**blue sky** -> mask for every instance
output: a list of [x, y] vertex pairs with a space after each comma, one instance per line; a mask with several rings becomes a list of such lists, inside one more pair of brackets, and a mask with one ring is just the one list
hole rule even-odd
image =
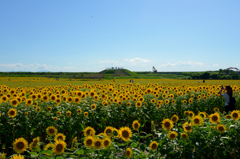
[[72, 0], [68, 1], [64, 0], [0, 0], [0, 71], [28, 71], [79, 72], [98, 72], [110, 67], [122, 67], [134, 71], [152, 71], [152, 65], [159, 71], [203, 71], [224, 69], [230, 67], [236, 67], [240, 68], [239, 64], [240, 54], [240, 0], [86, 0]]

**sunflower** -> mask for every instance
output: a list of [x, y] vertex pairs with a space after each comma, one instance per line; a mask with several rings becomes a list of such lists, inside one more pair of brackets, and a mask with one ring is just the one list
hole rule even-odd
[[178, 136], [177, 132], [173, 131], [172, 131], [168, 133], [168, 138], [172, 140], [173, 140]]
[[48, 150], [50, 147], [52, 151], [52, 148], [53, 150], [54, 144], [52, 143], [48, 143], [44, 148], [44, 150]]
[[135, 120], [132, 124], [133, 129], [138, 131], [139, 127], [140, 127], [140, 123], [137, 121], [139, 120]]
[[122, 140], [126, 141], [130, 140], [130, 139], [132, 136], [132, 132], [130, 128], [128, 127], [121, 127], [119, 130], [119, 134], [122, 139]]
[[52, 107], [47, 107], [47, 111], [51, 111], [52, 109]]
[[101, 149], [103, 147], [103, 143], [101, 139], [98, 138], [94, 140], [93, 144], [93, 148], [96, 149]]
[[64, 151], [64, 150], [66, 147], [66, 143], [62, 140], [57, 140], [54, 145], [52, 150], [55, 155], [61, 155]]
[[51, 126], [49, 126], [46, 130], [48, 135], [51, 136], [55, 135], [57, 133], [57, 129], [55, 127]]
[[74, 97], [74, 102], [76, 103], [80, 103], [80, 101], [81, 101], [79, 97]]
[[192, 120], [194, 125], [202, 125], [203, 121], [202, 117], [198, 115], [197, 115], [193, 117]]
[[104, 138], [102, 141], [103, 146], [104, 148], [108, 148], [111, 144], [111, 140], [108, 138]]
[[152, 150], [156, 150], [158, 146], [158, 143], [156, 141], [152, 141], [150, 144], [149, 149]]
[[142, 97], [140, 97], [139, 100], [140, 102], [144, 102], [144, 98]]
[[67, 117], [71, 116], [71, 111], [67, 111], [66, 115]]
[[167, 99], [166, 98], [164, 102], [166, 103], [164, 104], [169, 104], [170, 101]]
[[33, 100], [31, 99], [27, 99], [26, 101], [26, 105], [32, 105], [33, 104]]
[[80, 113], [82, 112], [81, 109], [78, 109], [77, 112]]
[[36, 110], [36, 112], [39, 112], [41, 109], [39, 106]]
[[206, 116], [205, 112], [200, 112], [197, 114], [203, 118], [206, 118]]
[[217, 130], [222, 133], [226, 131], [226, 129], [224, 125], [219, 124], [218, 126], [217, 124]]
[[187, 116], [189, 115], [189, 111], [184, 111], [184, 115], [188, 115]]
[[188, 136], [188, 134], [186, 133], [181, 133], [181, 137], [184, 139], [186, 139]]
[[14, 98], [10, 101], [10, 104], [15, 107], [17, 106], [19, 102], [18, 103], [18, 99]]
[[173, 122], [172, 121], [168, 119], [164, 119], [162, 122], [162, 127], [163, 129], [168, 131], [172, 129], [173, 125]]
[[219, 112], [219, 109], [215, 107], [214, 110], [215, 112]]
[[209, 118], [209, 119], [212, 123], [216, 123], [216, 124], [220, 121], [220, 117], [219, 113], [215, 112], [215, 113], [210, 115]]
[[191, 111], [189, 111], [189, 116], [190, 118], [194, 117], [195, 114]]
[[126, 156], [127, 158], [131, 158], [132, 156], [132, 149], [128, 147], [126, 150]]
[[183, 124], [183, 128], [185, 132], [191, 132], [192, 131], [192, 127], [191, 123], [186, 122]]
[[156, 103], [156, 99], [151, 99], [151, 103], [154, 103], [152, 104]]
[[177, 115], [173, 115], [171, 118], [171, 121], [175, 123], [176, 122], [180, 119], [179, 118]]
[[4, 94], [1, 98], [2, 101], [4, 102], [8, 101], [8, 97], [5, 95]]
[[66, 137], [64, 134], [60, 133], [59, 133], [55, 135], [54, 139], [55, 141], [60, 140], [61, 140], [65, 141]]
[[91, 136], [87, 136], [84, 140], [84, 145], [89, 148], [91, 148], [93, 144], [94, 140], [95, 139]]
[[57, 97], [53, 94], [50, 96], [50, 100], [54, 102], [55, 102], [56, 98]]
[[91, 107], [91, 109], [95, 110], [96, 109], [96, 105], [94, 104], [92, 104]]
[[68, 97], [67, 100], [68, 103], [70, 103], [74, 100], [73, 99], [72, 97]]
[[89, 113], [88, 115], [88, 112], [84, 112], [84, 116], [87, 117], [88, 117]]
[[235, 110], [231, 112], [231, 115], [232, 119], [237, 120], [240, 118], [240, 115], [239, 110]]
[[129, 102], [127, 102], [127, 106], [131, 106], [131, 103]]
[[89, 126], [85, 128], [84, 132], [84, 136], [95, 136], [95, 132], [94, 128], [93, 128]]
[[113, 128], [113, 135], [116, 137], [120, 137], [119, 134], [118, 130], [115, 128]]
[[231, 115], [227, 115], [229, 114], [225, 115], [226, 120], [227, 119], [231, 119]]
[[61, 115], [61, 112], [59, 111], [57, 111], [57, 115]]
[[187, 100], [183, 100], [182, 103], [185, 104], [187, 103]]
[[29, 146], [30, 150], [32, 150], [32, 148], [38, 148], [38, 144], [40, 139], [39, 137], [35, 138], [34, 138], [32, 142], [31, 142]]
[[61, 99], [59, 98], [57, 98], [56, 101], [57, 104], [61, 103]]
[[59, 119], [57, 117], [53, 117], [53, 121], [54, 119], [55, 121]]
[[15, 141], [13, 143], [13, 150], [17, 153], [21, 153], [27, 150], [28, 146], [28, 142], [23, 138], [17, 138], [19, 139], [15, 139]]
[[138, 101], [137, 101], [135, 105], [137, 107], [141, 107], [142, 106], [142, 102]]
[[8, 116], [13, 118], [14, 117], [17, 115], [17, 110], [13, 108], [11, 108], [10, 110], [9, 108], [8, 115]]
[[11, 159], [24, 159], [24, 156], [22, 156], [19, 154], [17, 155], [15, 155], [10, 158]]
[[110, 126], [109, 126], [105, 128], [104, 133], [106, 136], [111, 137], [113, 134], [113, 130], [114, 128]]

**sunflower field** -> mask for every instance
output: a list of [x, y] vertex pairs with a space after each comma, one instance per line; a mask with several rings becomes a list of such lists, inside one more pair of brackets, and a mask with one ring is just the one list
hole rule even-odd
[[[12, 159], [35, 158], [39, 159], [66, 158], [137, 158], [141, 159], [146, 158], [152, 159], [161, 158], [240, 158], [240, 125], [239, 121], [240, 115], [240, 81], [234, 80], [212, 80], [205, 83], [200, 83], [194, 80], [167, 80], [165, 79], [151, 80], [136, 79], [133, 84], [126, 80], [80, 81], [58, 80], [43, 78], [29, 78], [0, 78], [0, 159], [7, 158]], [[224, 99], [218, 95], [222, 84], [223, 86], [230, 85], [233, 89], [233, 95], [236, 100], [236, 110], [227, 114], [224, 111]]]

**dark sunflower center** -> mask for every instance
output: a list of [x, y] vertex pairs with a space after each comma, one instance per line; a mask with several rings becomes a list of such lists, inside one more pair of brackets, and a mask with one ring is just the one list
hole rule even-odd
[[171, 134], [170, 137], [171, 138], [175, 138], [175, 134]]
[[58, 136], [57, 139], [59, 140], [63, 140], [63, 137], [62, 136]]
[[15, 115], [15, 111], [10, 111], [10, 115]]
[[106, 132], [108, 134], [109, 134], [113, 132], [109, 129], [107, 129]]
[[224, 131], [224, 129], [221, 125], [219, 128], [219, 131]]
[[177, 119], [178, 118], [174, 117], [173, 116], [172, 121], [176, 121]]
[[124, 130], [122, 133], [122, 135], [124, 138], [128, 138], [129, 136], [129, 135], [128, 131]]
[[54, 134], [55, 133], [54, 129], [49, 129], [49, 132], [50, 134]]
[[92, 145], [92, 140], [90, 139], [88, 139], [86, 143], [88, 144], [86, 145]]
[[194, 119], [194, 122], [197, 124], [200, 122], [199, 119]]
[[131, 154], [130, 150], [129, 152], [128, 150], [126, 153], [127, 156], [130, 156]]
[[102, 142], [99, 141], [95, 142], [95, 146], [98, 147], [102, 146], [101, 145], [101, 143]]
[[212, 119], [213, 121], [217, 121], [218, 119], [218, 117], [217, 116], [213, 116]]
[[140, 127], [139, 126], [138, 123], [135, 123], [134, 126], [136, 128]]
[[24, 148], [24, 143], [22, 142], [18, 142], [16, 145], [17, 149], [21, 149], [20, 150]]
[[165, 122], [164, 126], [167, 128], [171, 127], [170, 126], [170, 123], [169, 122]]
[[153, 145], [152, 143], [152, 149], [156, 149], [157, 147], [158, 146], [154, 143]]
[[33, 145], [33, 147], [37, 146], [38, 141], [36, 139], [33, 143], [32, 147]]
[[192, 126], [188, 125], [185, 127], [187, 130], [191, 130], [191, 127]]
[[17, 103], [15, 100], [11, 103], [14, 105], [18, 104]]
[[187, 138], [187, 135], [185, 134], [182, 135], [183, 138]]
[[86, 133], [88, 135], [92, 134], [91, 133], [91, 130], [87, 130]]
[[109, 141], [107, 140], [105, 140], [104, 143], [105, 146], [108, 146], [109, 145]]
[[63, 145], [62, 144], [58, 144], [56, 147], [56, 151], [62, 151], [63, 149]]
[[233, 113], [232, 117], [233, 115], [233, 118], [238, 118], [238, 113]]

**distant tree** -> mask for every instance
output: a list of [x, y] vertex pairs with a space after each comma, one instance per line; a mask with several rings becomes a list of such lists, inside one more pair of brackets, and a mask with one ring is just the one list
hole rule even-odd
[[234, 79], [239, 79], [239, 75], [235, 72], [233, 72], [231, 78]]
[[213, 79], [218, 79], [219, 77], [219, 75], [217, 74], [212, 74], [211, 77]]
[[231, 72], [229, 71], [231, 70], [227, 69], [225, 71], [227, 75]]
[[202, 79], [210, 79], [210, 73], [208, 72], [204, 72], [201, 76]]

